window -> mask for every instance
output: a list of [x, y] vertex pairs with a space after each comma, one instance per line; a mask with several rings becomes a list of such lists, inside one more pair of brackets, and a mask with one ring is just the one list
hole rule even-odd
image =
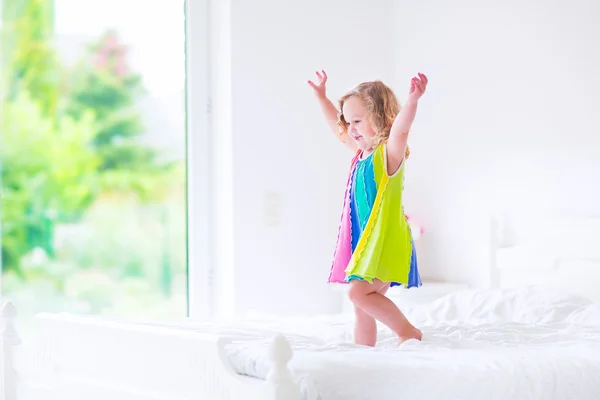
[[208, 251], [209, 166], [207, 125], [206, 10], [204, 1], [187, 4], [182, 0], [2, 0], [3, 49], [1, 71], [0, 147], [2, 204], [2, 298], [15, 302], [24, 322], [40, 311], [67, 312], [152, 319], [177, 318], [191, 314], [202, 315], [209, 308], [206, 275], [210, 259]]

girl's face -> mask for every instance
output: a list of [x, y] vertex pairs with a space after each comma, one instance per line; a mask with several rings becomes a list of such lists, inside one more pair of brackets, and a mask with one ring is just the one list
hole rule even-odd
[[371, 124], [368, 111], [365, 107], [362, 100], [356, 96], [352, 96], [345, 101], [343, 105], [342, 112], [345, 120], [348, 124], [348, 134], [355, 142], [361, 150], [371, 150], [374, 143], [375, 130]]

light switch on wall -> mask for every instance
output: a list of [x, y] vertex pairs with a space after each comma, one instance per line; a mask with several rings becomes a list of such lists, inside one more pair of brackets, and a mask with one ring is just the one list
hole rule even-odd
[[266, 227], [275, 227], [279, 226], [281, 217], [281, 194], [274, 192], [265, 192], [264, 195], [263, 208], [264, 206], [263, 215], [263, 222]]

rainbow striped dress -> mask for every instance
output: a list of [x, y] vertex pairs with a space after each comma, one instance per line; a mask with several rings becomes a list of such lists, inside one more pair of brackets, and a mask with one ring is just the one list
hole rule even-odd
[[405, 161], [393, 176], [387, 175], [386, 151], [385, 144], [380, 144], [367, 158], [361, 159], [362, 151], [358, 151], [352, 161], [345, 192], [344, 204], [334, 257], [329, 278], [329, 283], [347, 283], [354, 279], [364, 280], [372, 283], [375, 278], [385, 282], [390, 282], [392, 286], [418, 287], [422, 285], [417, 266], [417, 257], [409, 226], [403, 210], [402, 195], [404, 184]]

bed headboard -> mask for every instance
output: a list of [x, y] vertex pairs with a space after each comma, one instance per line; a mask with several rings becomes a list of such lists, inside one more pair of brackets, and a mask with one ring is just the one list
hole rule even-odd
[[600, 303], [600, 218], [540, 218], [517, 222], [495, 216], [491, 220], [491, 287], [503, 288], [527, 285], [535, 285], [580, 295]]

